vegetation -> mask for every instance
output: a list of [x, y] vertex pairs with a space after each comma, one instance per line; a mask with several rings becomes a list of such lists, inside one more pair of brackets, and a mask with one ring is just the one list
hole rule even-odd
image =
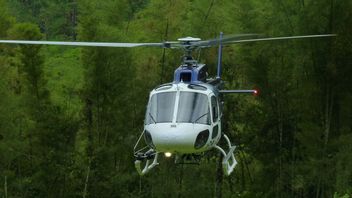
[[[337, 33], [337, 38], [312, 39], [250, 43], [225, 47], [223, 61], [224, 68], [223, 75], [229, 89], [258, 87], [261, 93], [258, 97], [238, 95], [226, 96], [225, 111], [225, 129], [237, 146], [236, 156], [238, 164], [233, 174], [228, 177], [222, 176], [217, 169], [218, 156], [216, 151], [207, 153], [199, 166], [175, 165], [171, 159], [161, 159], [161, 165], [145, 177], [140, 177], [134, 169], [133, 146], [142, 130], [145, 108], [150, 90], [161, 83], [172, 81], [173, 71], [179, 64], [181, 51], [150, 48], [122, 49], [112, 48], [8, 45], [0, 44], [0, 184], [0, 197], [222, 197], [352, 197], [352, 191], [352, 69], [352, 2], [345, 0], [262, 1], [258, 0], [186, 0], [180, 1], [166, 0], [68, 0], [64, 1], [0, 0], [0, 39], [134, 42], [157, 42], [187, 36], [214, 38], [222, 31], [226, 33], [262, 33], [267, 36], [277, 36]], [[210, 66], [209, 74], [215, 74], [216, 49], [202, 50], [200, 60]]]

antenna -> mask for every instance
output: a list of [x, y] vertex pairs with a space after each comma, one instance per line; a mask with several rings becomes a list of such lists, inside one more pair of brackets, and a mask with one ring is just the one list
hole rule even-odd
[[222, 44], [223, 32], [220, 32], [219, 42], [218, 55], [217, 71], [217, 74], [216, 79], [220, 79], [221, 77], [221, 70], [222, 54]]

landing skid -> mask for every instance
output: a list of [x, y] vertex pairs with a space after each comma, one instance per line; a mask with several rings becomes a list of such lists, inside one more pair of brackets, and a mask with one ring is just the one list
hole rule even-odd
[[235, 146], [232, 146], [230, 141], [228, 137], [225, 134], [223, 135], [228, 145], [229, 149], [228, 153], [225, 152], [224, 149], [223, 149], [217, 145], [213, 146], [216, 148], [223, 154], [223, 158], [224, 157], [222, 162], [223, 168], [224, 173], [228, 176], [232, 173], [237, 163], [236, 158], [235, 160], [234, 154]]
[[[152, 149], [149, 149], [145, 154], [141, 153], [137, 154], [138, 155], [136, 158], [135, 163], [135, 167], [140, 175], [143, 175], [147, 173], [157, 165], [159, 164], [157, 161], [158, 155], [159, 154]], [[141, 167], [141, 164], [145, 159], [147, 160], [143, 169], [142, 171]]]

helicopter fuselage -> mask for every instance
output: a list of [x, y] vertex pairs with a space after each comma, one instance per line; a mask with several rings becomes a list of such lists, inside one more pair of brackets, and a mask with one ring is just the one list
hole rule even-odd
[[182, 154], [195, 153], [203, 152], [212, 148], [217, 144], [221, 136], [221, 109], [219, 105], [219, 94], [216, 87], [206, 83], [200, 82], [196, 84], [180, 82], [179, 83], [165, 84], [151, 91], [147, 108], [144, 129], [145, 130], [144, 137], [147, 144], [158, 152]]
[[[235, 146], [231, 144], [230, 140], [222, 131], [221, 121], [222, 115], [222, 105], [221, 96], [225, 93], [256, 93], [256, 90], [222, 90], [223, 83], [220, 78], [221, 70], [219, 67], [217, 78], [207, 78], [207, 68], [205, 64], [199, 64], [191, 58], [186, 56], [182, 65], [175, 70], [174, 79], [173, 83], [164, 84], [157, 87], [150, 92], [143, 131], [134, 148], [135, 158], [136, 156], [135, 166], [140, 175], [144, 175], [158, 164], [158, 153], [164, 153], [166, 157], [176, 154], [175, 163], [198, 163], [202, 152], [209, 150], [214, 148], [222, 153], [223, 157], [222, 165], [226, 175], [230, 175], [237, 163], [234, 154]], [[139, 149], [137, 147], [142, 137], [143, 134], [147, 147]], [[218, 144], [222, 136], [227, 144], [227, 148], [223, 149]], [[141, 168], [141, 162], [147, 159], [144, 168]]]

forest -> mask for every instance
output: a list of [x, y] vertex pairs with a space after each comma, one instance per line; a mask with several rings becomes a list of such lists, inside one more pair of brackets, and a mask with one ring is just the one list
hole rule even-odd
[[[182, 51], [157, 48], [112, 48], [0, 44], [0, 198], [39, 197], [216, 197], [250, 198], [255, 197], [347, 198], [352, 196], [352, 1], [347, 0], [112, 0], [0, 0], [0, 39], [66, 41], [129, 42], [153, 42], [172, 41], [182, 37], [190, 36], [208, 39], [217, 37], [221, 31], [225, 34], [257, 33], [269, 37], [334, 33], [337, 37], [317, 38], [249, 43], [226, 46], [223, 50], [223, 78], [227, 89], [258, 89], [261, 93], [255, 97], [251, 95], [225, 95], [223, 129], [236, 146], [235, 154], [238, 164], [230, 177], [223, 174], [219, 165], [220, 154], [215, 150], [205, 153], [200, 165], [176, 165], [173, 158], [159, 158], [161, 164], [145, 176], [139, 176], [134, 166], [133, 147], [143, 129], [146, 107], [150, 90], [161, 84], [172, 81], [174, 71], [181, 62]], [[209, 66], [209, 75], [216, 75], [217, 48], [201, 50], [199, 60]]]

